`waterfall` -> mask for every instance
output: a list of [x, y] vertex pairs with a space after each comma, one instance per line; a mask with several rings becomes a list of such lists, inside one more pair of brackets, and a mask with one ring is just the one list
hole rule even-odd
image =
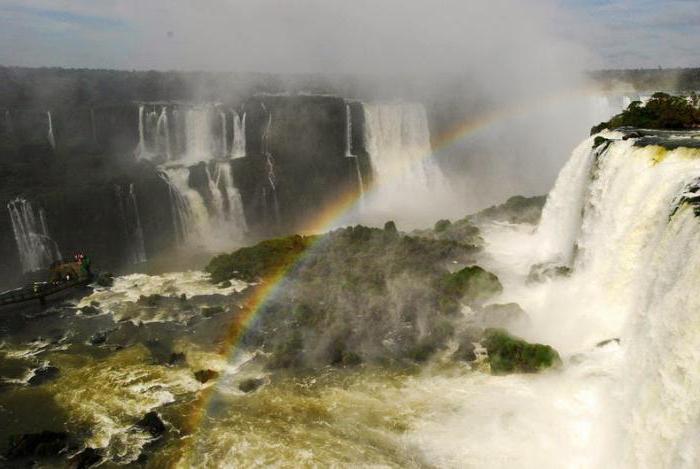
[[199, 237], [209, 218], [205, 202], [200, 193], [189, 186], [189, 169], [181, 167], [162, 169], [161, 178], [170, 186], [171, 212], [177, 239], [180, 246], [200, 241]]
[[609, 447], [597, 452], [604, 458], [598, 467], [676, 467], [691, 468], [700, 466], [700, 444], [697, 439], [700, 414], [700, 304], [697, 287], [700, 282], [700, 221], [699, 212], [700, 150], [689, 148], [665, 149], [660, 146], [635, 146], [634, 139], [622, 140], [618, 137], [611, 143], [591, 150], [591, 138], [580, 146], [560, 174], [543, 213], [540, 231], [561, 235], [560, 244], [578, 245], [572, 284], [585, 291], [566, 313], [583, 310], [582, 318], [594, 318], [599, 327], [592, 330], [584, 323], [578, 322], [576, 334], [580, 336], [620, 337], [621, 351], [619, 364], [612, 367], [614, 392], [606, 392], [606, 418], [598, 422], [602, 438]]
[[139, 111], [138, 109], [139, 117], [138, 131], [139, 133], [139, 140], [136, 152], [136, 158], [145, 158], [146, 156], [145, 140], [144, 119], [144, 111], [145, 113], [144, 105], [139, 105]]
[[173, 159], [170, 141], [170, 131], [168, 121], [167, 108], [163, 106], [156, 124], [156, 147], [158, 154], [165, 155], [167, 160], [169, 161]]
[[268, 181], [271, 191], [275, 221], [278, 225], [280, 220], [280, 211], [277, 193], [277, 181], [275, 171], [275, 167], [274, 158], [271, 152], [270, 145], [270, 137], [272, 125], [272, 112], [267, 110], [264, 105], [262, 105], [264, 110], [268, 113], [267, 123], [262, 135], [262, 150], [266, 160], [266, 168]]
[[354, 159], [354, 166], [358, 189], [360, 196], [360, 201], [361, 205], [364, 205], [364, 183], [358, 157], [352, 153], [352, 116], [350, 104], [346, 102], [345, 107], [346, 124], [345, 141], [346, 145], [345, 156]]
[[370, 218], [369, 222], [380, 222], [381, 218], [391, 217], [404, 214], [408, 215], [404, 221], [408, 223], [428, 223], [441, 215], [436, 214], [436, 207], [443, 209], [454, 206], [449, 186], [442, 172], [432, 154], [426, 111], [422, 105], [414, 103], [363, 103], [365, 122], [364, 130], [366, 146], [372, 170], [374, 190], [368, 196], [366, 201], [367, 217], [376, 216], [376, 221]]
[[54, 151], [56, 147], [56, 143], [53, 129], [52, 116], [50, 111], [47, 111], [48, 125], [48, 132], [47, 137], [48, 141], [52, 148]]
[[233, 112], [234, 124], [233, 146], [232, 151], [232, 158], [246, 157], [246, 138], [245, 131], [246, 115], [245, 111], [242, 116], [237, 112]]
[[[553, 188], [550, 192], [542, 212], [541, 220], [537, 230], [539, 253], [541, 259], [556, 264], [571, 266], [575, 255], [576, 244], [581, 228], [584, 200], [591, 176], [593, 165], [602, 152], [607, 148], [607, 143], [598, 148], [593, 147], [595, 136], [591, 136], [578, 145], [561, 171]], [[621, 135], [609, 132], [602, 134], [609, 138], [621, 137]]]
[[194, 163], [202, 161], [206, 161], [213, 158], [215, 153], [215, 145], [209, 119], [210, 115], [208, 108], [192, 108], [185, 111], [185, 137], [186, 151], [185, 158], [188, 163]]
[[226, 158], [229, 156], [228, 145], [228, 137], [227, 120], [226, 113], [223, 111], [220, 112], [222, 139], [221, 148], [222, 157]]
[[228, 226], [240, 237], [244, 236], [248, 229], [244, 213], [242, 201], [240, 194], [234, 183], [232, 173], [232, 165], [228, 162], [216, 162], [216, 175], [217, 185], [222, 192], [224, 203], [222, 210], [222, 218], [226, 221]]
[[[228, 154], [228, 132], [226, 114], [220, 111], [215, 115], [216, 106], [204, 105], [182, 109], [173, 109], [170, 115], [167, 106], [161, 106], [159, 113], [155, 110], [147, 112], [142, 104], [139, 109], [139, 152], [149, 158], [158, 157], [161, 178], [168, 184], [170, 196], [170, 208], [174, 230], [178, 244], [184, 246], [225, 249], [240, 241], [248, 230], [239, 193], [234, 185], [231, 166], [220, 159]], [[190, 187], [191, 167], [203, 163], [206, 187]], [[222, 135], [218, 137], [213, 125], [219, 119]]]
[[146, 262], [147, 259], [145, 249], [144, 237], [139, 214], [135, 193], [134, 183], [130, 183], [126, 192], [120, 185], [115, 185], [115, 193], [125, 240], [127, 245], [129, 262], [135, 264]]
[[345, 145], [346, 143], [345, 156], [350, 157], [354, 156], [352, 152], [352, 117], [350, 105], [347, 102], [345, 105], [346, 124], [345, 129], [346, 130], [345, 135]]
[[38, 216], [30, 202], [21, 198], [17, 198], [7, 204], [16, 243], [23, 272], [36, 271], [47, 267], [53, 261], [62, 258], [57, 243], [50, 237], [43, 209], [38, 209]]

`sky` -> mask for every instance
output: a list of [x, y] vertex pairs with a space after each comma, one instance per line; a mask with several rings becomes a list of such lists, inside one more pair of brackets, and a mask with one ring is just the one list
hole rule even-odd
[[136, 69], [196, 69], [233, 71], [362, 73], [371, 71], [400, 73], [424, 69], [459, 72], [478, 62], [480, 67], [510, 48], [518, 50], [519, 56], [569, 53], [582, 68], [700, 67], [700, 0], [491, 0], [443, 0], [439, 2], [423, 0], [87, 0], [0, 0], [0, 64], [6, 65]]

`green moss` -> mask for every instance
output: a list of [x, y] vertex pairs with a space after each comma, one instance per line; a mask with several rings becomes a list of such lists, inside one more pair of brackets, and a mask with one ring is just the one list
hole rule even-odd
[[441, 233], [447, 230], [451, 225], [451, 221], [446, 219], [442, 219], [435, 223], [434, 230], [437, 233]]
[[561, 363], [559, 355], [551, 346], [536, 343], [532, 344], [511, 335], [503, 329], [486, 329], [485, 334], [484, 345], [487, 350], [492, 373], [497, 374], [504, 374], [517, 372], [532, 373], [557, 365]]
[[503, 288], [497, 276], [476, 265], [467, 267], [459, 271], [446, 275], [442, 278], [440, 287], [444, 295], [449, 298], [458, 299], [462, 299], [470, 303], [477, 303], [482, 302], [495, 295], [501, 292]]
[[255, 281], [290, 267], [298, 258], [317, 238], [316, 236], [305, 236], [295, 235], [287, 237], [265, 240], [253, 246], [242, 248], [230, 254], [224, 254], [214, 257], [204, 269], [210, 274], [212, 283], [220, 283], [235, 277], [245, 281]]

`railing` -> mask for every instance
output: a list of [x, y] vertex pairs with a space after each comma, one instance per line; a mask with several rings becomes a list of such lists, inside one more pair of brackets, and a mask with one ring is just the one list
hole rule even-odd
[[59, 284], [46, 284], [35, 287], [25, 287], [15, 291], [11, 291], [0, 295], [0, 306], [2, 306], [34, 300], [38, 300], [43, 303], [46, 297], [64, 290], [88, 284], [90, 280], [85, 278], [67, 282], [62, 282]]

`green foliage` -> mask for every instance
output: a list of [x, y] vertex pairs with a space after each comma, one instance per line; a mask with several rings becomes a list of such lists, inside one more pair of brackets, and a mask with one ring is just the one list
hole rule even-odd
[[435, 223], [434, 230], [437, 233], [441, 233], [447, 230], [451, 225], [451, 221], [446, 219], [442, 219]]
[[532, 344], [511, 335], [503, 329], [487, 329], [485, 333], [485, 339], [483, 344], [487, 350], [492, 373], [497, 374], [504, 374], [516, 372], [533, 373], [557, 365], [561, 363], [559, 355], [551, 346], [536, 343]]
[[644, 105], [639, 101], [632, 102], [626, 110], [611, 119], [596, 126], [591, 129], [591, 134], [597, 133], [606, 128], [611, 129], [622, 127], [629, 127], [653, 129], [685, 130], [700, 127], [700, 110], [684, 96], [672, 96], [665, 93], [658, 92]]
[[534, 224], [538, 223], [540, 218], [542, 209], [546, 201], [546, 195], [529, 197], [517, 195], [509, 198], [505, 203], [487, 208], [468, 218], [473, 221], [483, 220], [494, 221], [502, 221], [510, 223], [525, 223]]
[[456, 299], [462, 299], [471, 303], [477, 303], [482, 302], [495, 295], [501, 292], [503, 288], [497, 276], [475, 265], [450, 274], [445, 275], [441, 280], [440, 285], [440, 289], [446, 297]]
[[[263, 305], [253, 328], [248, 329], [244, 341], [261, 345], [272, 356], [268, 366], [275, 368], [303, 368], [329, 365], [351, 366], [359, 363], [402, 360], [425, 360], [436, 350], [444, 347], [454, 333], [453, 322], [460, 300], [447, 298], [437, 286], [448, 273], [446, 266], [453, 262], [473, 262], [472, 256], [476, 248], [452, 241], [405, 236], [392, 230], [355, 226], [334, 231], [317, 238], [311, 250], [295, 236], [261, 243], [212, 260], [208, 268], [214, 282], [232, 275], [244, 278], [288, 264], [288, 254], [303, 250], [303, 257], [285, 277], [281, 286]], [[293, 250], [290, 246], [302, 246]]]
[[303, 236], [296, 235], [288, 237], [272, 239], [263, 241], [253, 246], [242, 248], [230, 254], [224, 254], [214, 257], [204, 269], [210, 274], [212, 283], [219, 283], [234, 278], [252, 282], [286, 269], [295, 263], [299, 257], [317, 238], [316, 236]]

